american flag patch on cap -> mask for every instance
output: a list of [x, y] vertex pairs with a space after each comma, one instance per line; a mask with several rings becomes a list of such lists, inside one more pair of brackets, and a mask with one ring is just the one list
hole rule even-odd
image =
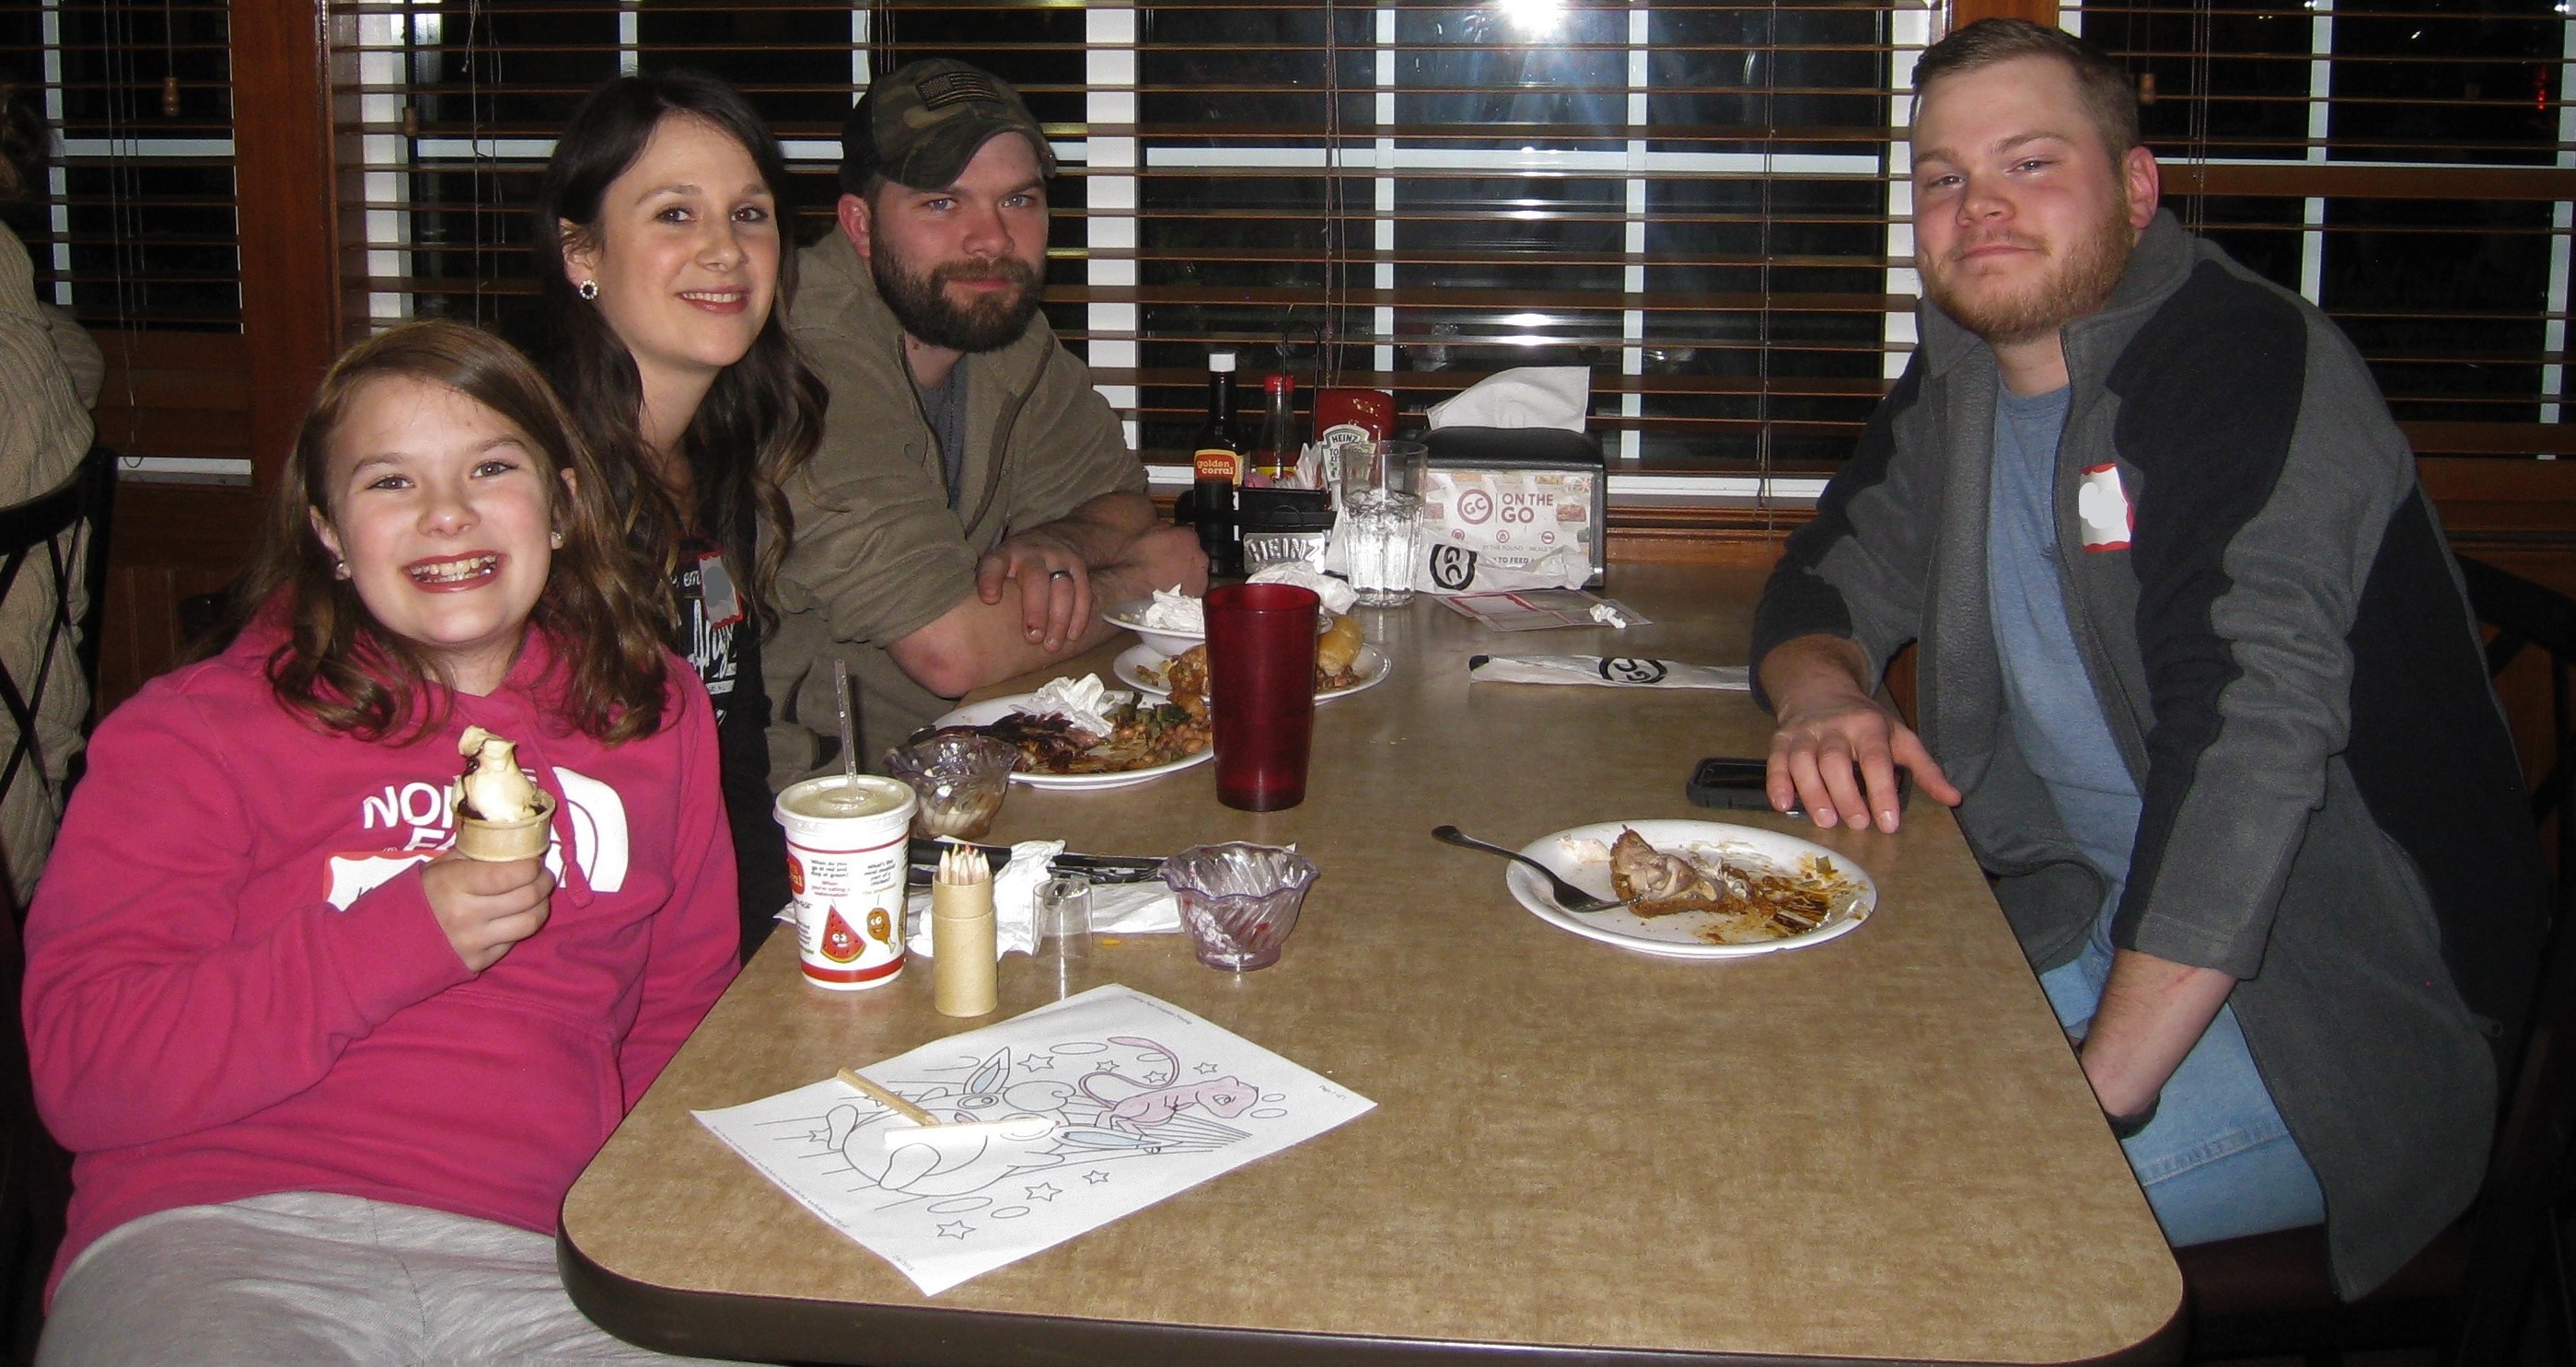
[[935, 110], [949, 105], [971, 101], [1000, 102], [1001, 96], [991, 80], [980, 72], [952, 71], [938, 74], [920, 83], [917, 88], [925, 108]]

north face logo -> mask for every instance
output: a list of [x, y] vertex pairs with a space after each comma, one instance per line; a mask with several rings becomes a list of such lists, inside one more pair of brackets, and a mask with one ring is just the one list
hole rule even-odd
[[[552, 771], [563, 796], [563, 808], [572, 838], [572, 857], [592, 890], [606, 894], [621, 890], [631, 862], [630, 828], [621, 797], [608, 784], [559, 766]], [[323, 897], [339, 910], [345, 910], [360, 897], [446, 847], [443, 841], [437, 848], [383, 848], [334, 854], [327, 861]], [[416, 815], [452, 825], [452, 814], [433, 795]], [[560, 879], [565, 869], [560, 838], [547, 850], [546, 865]], [[415, 784], [384, 797], [368, 797], [366, 804], [400, 803], [413, 787], [436, 793], [424, 784]], [[377, 816], [376, 806], [367, 806], [366, 816]]]

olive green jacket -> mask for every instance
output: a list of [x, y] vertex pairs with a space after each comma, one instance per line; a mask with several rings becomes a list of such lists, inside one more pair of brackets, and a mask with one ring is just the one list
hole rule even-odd
[[764, 676], [777, 712], [770, 731], [773, 787], [838, 761], [833, 660], [846, 660], [856, 697], [862, 768], [881, 769], [885, 751], [954, 704], [915, 683], [888, 655], [888, 646], [938, 619], [973, 592], [977, 559], [1007, 536], [1062, 517], [1101, 493], [1144, 490], [1145, 467], [1126, 446], [1117, 417], [1092, 386], [1087, 367], [1062, 346], [1042, 315], [1016, 340], [995, 351], [967, 356], [967, 445], [957, 509], [949, 507], [940, 451], [905, 367], [902, 331], [849, 240], [836, 230], [799, 255], [800, 282], [787, 322], [804, 360], [830, 389], [826, 428], [818, 450], [785, 486], [795, 520], [793, 541], [776, 586], [781, 627], [764, 650]]

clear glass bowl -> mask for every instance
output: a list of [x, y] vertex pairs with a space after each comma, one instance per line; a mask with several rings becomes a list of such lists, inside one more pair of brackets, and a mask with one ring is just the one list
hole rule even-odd
[[1162, 866], [1162, 877], [1175, 893], [1185, 925], [1200, 962], [1217, 969], [1239, 972], [1264, 968], [1278, 961], [1283, 943], [1296, 923], [1306, 891], [1319, 873], [1316, 864], [1294, 850], [1237, 842], [1192, 847], [1169, 857]]
[[987, 833], [999, 813], [1019, 751], [1013, 746], [985, 735], [942, 734], [893, 750], [887, 756], [888, 773], [913, 789], [919, 799], [912, 827], [917, 835], [975, 839]]

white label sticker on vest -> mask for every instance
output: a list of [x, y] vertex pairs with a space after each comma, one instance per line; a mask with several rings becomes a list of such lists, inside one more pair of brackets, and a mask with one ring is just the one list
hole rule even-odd
[[2086, 551], [2126, 550], [2130, 547], [2134, 523], [2134, 515], [2114, 464], [2106, 463], [2085, 469], [2078, 501], [2078, 510], [2082, 525], [2083, 546]]

